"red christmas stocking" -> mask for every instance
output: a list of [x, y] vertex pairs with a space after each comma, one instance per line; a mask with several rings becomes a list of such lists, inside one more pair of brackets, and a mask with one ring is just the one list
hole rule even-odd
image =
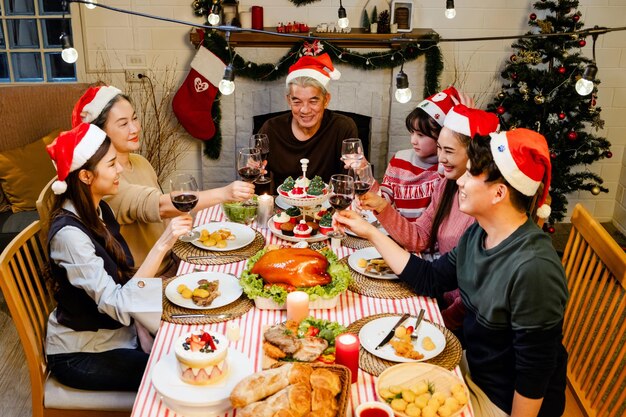
[[173, 99], [172, 105], [174, 113], [181, 124], [190, 135], [202, 140], [210, 140], [215, 134], [215, 126], [211, 114], [212, 106], [218, 91], [217, 87], [224, 74], [225, 64], [214, 54], [201, 45], [192, 61], [189, 73]]

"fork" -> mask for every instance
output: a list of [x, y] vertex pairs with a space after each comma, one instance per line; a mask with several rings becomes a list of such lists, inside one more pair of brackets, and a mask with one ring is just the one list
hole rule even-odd
[[418, 332], [419, 326], [424, 316], [425, 312], [425, 310], [423, 309], [421, 309], [418, 315], [415, 326], [414, 327], [414, 331], [411, 335], [411, 338], [415, 340], [417, 340], [418, 336]]

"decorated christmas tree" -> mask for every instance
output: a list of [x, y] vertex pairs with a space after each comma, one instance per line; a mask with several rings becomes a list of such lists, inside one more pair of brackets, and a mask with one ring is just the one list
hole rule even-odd
[[[595, 135], [605, 125], [600, 116], [601, 108], [596, 106], [597, 78], [591, 92], [586, 95], [580, 95], [575, 88], [576, 83], [592, 60], [582, 54], [581, 49], [587, 42], [582, 15], [577, 9], [579, 2], [570, 0], [542, 0], [534, 3], [534, 11], [529, 16], [530, 34], [545, 34], [545, 36], [519, 38], [512, 46], [516, 51], [510, 58], [501, 74], [505, 81], [500, 91], [488, 107], [500, 115], [502, 130], [510, 130], [519, 127], [534, 129], [546, 137], [551, 152], [552, 176], [550, 191], [552, 211], [549, 222], [561, 221], [567, 212], [567, 195], [579, 190], [585, 190], [595, 195], [609, 190], [603, 186], [603, 179], [589, 169], [589, 165], [603, 158], [611, 158], [610, 144], [605, 138]], [[558, 33], [582, 32], [571, 35], [558, 36]]]

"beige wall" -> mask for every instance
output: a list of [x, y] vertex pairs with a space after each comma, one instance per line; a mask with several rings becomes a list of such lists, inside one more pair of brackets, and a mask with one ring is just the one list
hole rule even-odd
[[[188, 27], [129, 16], [101, 9], [89, 10], [72, 5], [74, 17], [80, 13], [82, 24], [76, 19], [75, 33], [82, 30], [84, 62], [80, 66], [81, 78], [89, 80], [105, 60], [114, 82], [124, 68], [145, 67], [160, 69], [167, 65], [175, 67], [182, 81], [194, 52], [188, 41]], [[626, 140], [626, 118], [621, 114], [626, 108], [626, 32], [614, 32], [599, 37], [596, 48], [598, 76], [602, 81], [597, 104], [603, 108], [602, 116], [606, 123], [601, 133], [613, 143], [613, 158], [586, 168], [602, 175], [610, 192], [596, 197], [587, 192], [570, 195], [570, 210], [575, 202], [581, 202], [601, 221], [613, 220], [622, 230], [626, 230], [626, 165], [624, 155]], [[528, 29], [527, 22], [532, 2], [517, 0], [503, 0], [457, 1], [457, 17], [451, 20], [444, 18], [444, 0], [414, 0], [413, 26], [433, 28], [444, 38], [509, 35], [524, 33]], [[453, 82], [476, 97], [479, 103], [486, 103], [501, 84], [497, 78], [500, 69], [511, 54], [510, 40], [481, 42], [441, 43], [445, 61], [442, 86]], [[210, 185], [217, 185], [235, 179], [232, 154], [248, 132], [239, 132], [234, 118], [242, 104], [235, 95], [223, 98], [224, 127], [224, 156], [218, 161], [208, 161], [201, 157], [199, 142], [193, 141], [194, 149], [186, 154], [180, 166], [195, 172], [210, 172]], [[240, 0], [240, 11], [256, 3], [264, 6], [265, 26], [274, 26], [280, 21], [295, 20], [305, 22], [312, 26], [322, 22], [334, 22], [337, 16], [338, 0], [322, 0], [305, 7], [297, 8], [286, 0]], [[626, 0], [581, 0], [579, 8], [587, 27], [599, 26], [618, 27], [626, 23]], [[162, 16], [201, 23], [202, 19], [193, 16], [189, 0], [149, 0], [125, 1], [107, 1], [109, 5]], [[383, 105], [389, 106], [390, 114], [386, 132], [388, 154], [404, 146], [407, 138], [403, 134], [404, 116], [421, 97], [415, 98], [402, 110], [391, 100], [383, 100]], [[360, 15], [368, 0], [342, 0], [352, 26], [360, 26]], [[286, 49], [268, 50], [264, 52], [242, 49], [240, 54], [256, 62], [264, 60], [271, 62], [285, 53]], [[421, 86], [421, 63], [406, 66], [412, 85]], [[390, 85], [396, 70], [384, 72], [382, 85]], [[369, 0], [368, 10], [376, 3], [380, 12], [388, 2], [382, 0]], [[591, 38], [581, 52], [591, 57]], [[137, 60], [144, 60], [146, 65], [132, 63]], [[414, 88], [414, 96], [419, 96], [419, 88]]]

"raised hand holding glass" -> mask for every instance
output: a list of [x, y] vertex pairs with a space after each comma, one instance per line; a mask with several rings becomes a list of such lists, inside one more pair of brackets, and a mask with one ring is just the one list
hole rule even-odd
[[[262, 162], [266, 161], [269, 153], [269, 137], [265, 134], [255, 134], [251, 136], [250, 147], [259, 149], [261, 156]], [[265, 176], [262, 172], [260, 177], [255, 181], [258, 184], [265, 184], [269, 182], [270, 178]]]
[[[261, 171], [262, 163], [261, 154], [258, 148], [244, 148], [239, 151], [237, 162], [237, 170], [243, 181], [254, 183], [261, 175]], [[250, 199], [244, 202], [244, 205], [255, 205], [254, 199]]]

